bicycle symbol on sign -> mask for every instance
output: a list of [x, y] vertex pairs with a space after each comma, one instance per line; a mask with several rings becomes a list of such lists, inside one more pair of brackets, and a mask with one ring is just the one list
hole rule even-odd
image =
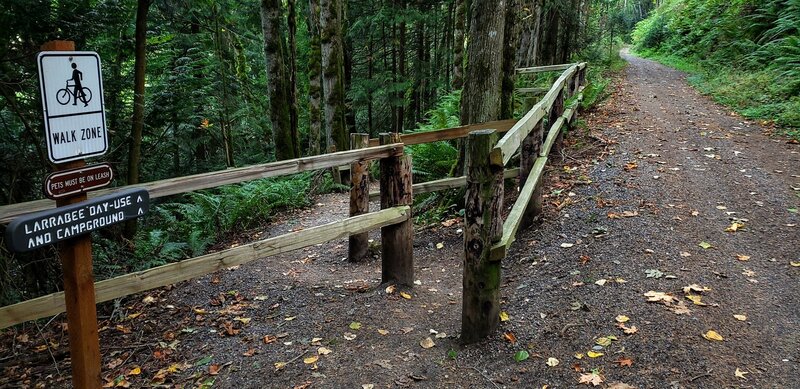
[[[56, 93], [56, 99], [59, 104], [66, 105], [71, 101], [73, 101], [73, 105], [77, 105], [79, 100], [84, 103], [84, 107], [88, 106], [88, 102], [91, 101], [92, 93], [90, 89], [82, 86], [82, 72], [77, 69], [77, 66], [74, 62], [71, 66], [73, 70], [71, 79], [66, 79], [66, 87], [58, 90]], [[71, 80], [73, 84], [69, 84]]]

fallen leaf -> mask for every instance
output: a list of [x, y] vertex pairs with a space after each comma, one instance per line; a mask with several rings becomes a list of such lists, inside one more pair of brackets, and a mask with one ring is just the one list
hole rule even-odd
[[501, 322], [505, 322], [509, 320], [510, 320], [509, 314], [507, 312], [503, 311], [502, 310], [499, 314], [499, 319], [500, 317]]
[[709, 249], [709, 248], [713, 247], [710, 243], [703, 241], [698, 244], [701, 248], [705, 249]]
[[737, 222], [733, 222], [729, 227], [725, 229], [725, 232], [735, 232], [744, 227], [745, 225], [742, 223]]
[[444, 244], [442, 243], [437, 243], [436, 246], [437, 249], [442, 249], [444, 246]]
[[574, 246], [574, 244], [572, 243], [562, 243], [561, 242], [560, 247], [565, 248], [570, 248]]
[[647, 269], [645, 270], [646, 276], [646, 278], [656, 278], [656, 279], [660, 278], [664, 276], [664, 273], [657, 269]]
[[123, 360], [119, 358], [115, 358], [106, 364], [105, 367], [109, 369], [110, 370], [112, 370], [119, 366], [123, 363]]
[[139, 366], [135, 366], [128, 374], [129, 375], [140, 375], [141, 373], [141, 369]]
[[616, 321], [620, 323], [624, 323], [629, 321], [629, 317], [628, 317], [624, 315], [618, 315], [615, 319]]
[[[200, 359], [196, 362], [195, 362], [194, 366], [202, 366], [207, 364], [211, 362], [213, 358], [213, 355], [209, 355]], [[175, 371], [170, 371], [173, 372]]]
[[703, 334], [702, 333], [702, 337], [708, 340], [713, 341], [723, 341], [723, 337], [715, 331], [711, 330], [710, 330]]
[[279, 370], [283, 369], [287, 364], [286, 362], [277, 362], [273, 364], [275, 365], [274, 366], [276, 371]]
[[359, 322], [352, 322], [349, 324], [349, 328], [353, 330], [359, 330], [361, 327], [361, 323]]
[[241, 322], [243, 324], [248, 324], [251, 320], [251, 318], [239, 317], [235, 317], [233, 320]]
[[589, 357], [592, 358], [596, 358], [604, 355], [605, 354], [601, 352], [589, 351], [585, 354]]
[[680, 256], [683, 257], [690, 257], [691, 255], [690, 253], [683, 251], [681, 253], [680, 251]]
[[427, 349], [434, 347], [435, 345], [434, 341], [429, 337], [427, 337], [421, 341], [419, 343], [422, 348]]
[[388, 330], [382, 329], [378, 329], [377, 331], [380, 335], [384, 335], [384, 336], [388, 334], [389, 332]]
[[736, 254], [737, 259], [740, 261], [748, 261], [751, 257], [746, 255], [740, 254]]
[[526, 360], [530, 357], [528, 352], [524, 350], [520, 350], [514, 354], [514, 360], [517, 362], [521, 362]]
[[263, 342], [266, 344], [272, 343], [276, 341], [277, 339], [278, 338], [272, 335], [267, 335], [263, 337]]
[[682, 288], [684, 293], [689, 294], [693, 292], [700, 293], [705, 292], [711, 290], [710, 288], [698, 285], [699, 284], [692, 284]]
[[394, 285], [390, 285], [385, 288], [385, 292], [388, 294], [391, 294], [395, 292], [396, 288], [396, 286]]
[[692, 301], [695, 305], [702, 306], [707, 306], [707, 304], [702, 302], [702, 300], [701, 302], [702, 296], [698, 295], [687, 295], [686, 298]]
[[517, 339], [515, 335], [511, 332], [505, 332], [504, 334], [504, 338], [512, 344], [515, 344], [517, 341]]
[[247, 351], [242, 354], [243, 356], [248, 357], [252, 357], [255, 353], [256, 352], [255, 348], [249, 348]]
[[362, 389], [374, 389], [374, 384], [362, 384]]
[[734, 318], [740, 321], [746, 321], [747, 319], [746, 315], [740, 314], [737, 314], [733, 315]]
[[319, 358], [319, 356], [318, 355], [314, 355], [306, 358], [304, 358], [303, 362], [306, 364], [313, 364], [317, 362]]
[[547, 359], [546, 364], [551, 367], [553, 367], [557, 366], [560, 362], [558, 359], [551, 357]]
[[629, 335], [634, 334], [637, 332], [638, 332], [638, 328], [635, 326], [627, 327], [623, 326], [623, 331], [624, 333]]
[[596, 386], [600, 385], [603, 381], [602, 377], [598, 374], [593, 371], [594, 372], [581, 374], [580, 378], [579, 379], [579, 383], [588, 385], [591, 384], [592, 386]]
[[576, 359], [582, 359], [584, 356], [584, 354], [582, 353], [575, 353], [574, 356]]
[[219, 374], [220, 366], [219, 364], [211, 364], [208, 369], [209, 374], [213, 376]]
[[346, 340], [353, 340], [357, 338], [357, 335], [354, 334], [349, 332], [345, 332], [344, 335], [343, 335]]
[[331, 353], [333, 351], [325, 347], [320, 347], [317, 349], [317, 353], [320, 355], [326, 355]]
[[597, 339], [595, 343], [601, 346], [606, 347], [612, 344], [612, 339], [608, 337], [601, 337]]
[[404, 292], [400, 292], [400, 296], [405, 299], [409, 300], [413, 297], [408, 293]]
[[648, 291], [648, 292], [643, 295], [649, 298], [648, 299], [647, 301], [652, 302], [658, 302], [662, 301], [666, 303], [672, 302], [674, 299], [674, 297], [670, 295], [663, 292]]
[[596, 281], [595, 280], [595, 284], [601, 286], [606, 285], [604, 284], [608, 281], [605, 279], [600, 279]]
[[800, 267], [800, 261], [796, 262], [792, 261], [790, 261], [790, 266], [795, 267]]
[[619, 364], [620, 367], [631, 367], [633, 363], [633, 360], [629, 358], [625, 357], [621, 357], [615, 361], [614, 362], [618, 364]]
[[736, 368], [735, 373], [735, 377], [740, 378], [745, 380], [748, 379], [744, 376], [747, 374], [749, 374], [749, 372], [743, 371], [738, 368]]

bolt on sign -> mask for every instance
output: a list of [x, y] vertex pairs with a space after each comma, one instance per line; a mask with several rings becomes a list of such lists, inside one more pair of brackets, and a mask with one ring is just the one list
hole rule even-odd
[[6, 227], [6, 242], [11, 250], [17, 252], [23, 252], [32, 250], [92, 232], [92, 231], [141, 216], [149, 211], [149, 194], [144, 188], [132, 188], [78, 203], [49, 210], [22, 216], [15, 219]]
[[42, 51], [38, 56], [39, 77], [49, 160], [54, 163], [62, 163], [105, 154], [108, 148], [108, 140], [105, 119], [100, 57], [96, 52], [63, 51]]

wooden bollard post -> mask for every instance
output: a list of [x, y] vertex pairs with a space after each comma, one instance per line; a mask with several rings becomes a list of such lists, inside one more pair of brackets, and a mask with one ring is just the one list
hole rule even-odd
[[[540, 119], [536, 126], [523, 140], [521, 148], [520, 163], [520, 178], [519, 187], [522, 188], [525, 184], [542, 147], [544, 132], [543, 127], [543, 120]], [[533, 196], [528, 205], [523, 215], [521, 226], [523, 228], [527, 227], [533, 224], [537, 216], [541, 215], [543, 208], [543, 184], [541, 179], [534, 189]]]
[[[87, 234], [66, 241], [59, 245], [59, 256], [62, 263], [65, 301], [67, 317], [71, 366], [72, 370], [73, 388], [101, 388], [101, 363], [95, 297], [92, 257], [91, 235]], [[41, 46], [41, 51], [76, 51], [73, 41], [50, 41]], [[85, 192], [77, 195], [66, 197], [57, 201], [59, 207], [87, 200]], [[82, 160], [57, 165], [57, 171], [83, 167], [86, 163]]]
[[[413, 286], [414, 279], [413, 258], [413, 225], [411, 217], [409, 219], [401, 223], [381, 228], [382, 260], [382, 282], [396, 282], [402, 285]], [[401, 156], [385, 158], [380, 160], [380, 181], [381, 209], [404, 205], [411, 205], [413, 201], [412, 186], [411, 157], [405, 154]], [[399, 133], [382, 133], [379, 138], [382, 145], [402, 142]]]
[[490, 161], [491, 152], [498, 139], [495, 130], [472, 131], [467, 138], [466, 155], [467, 176], [464, 230], [465, 257], [464, 262], [461, 342], [465, 344], [476, 342], [492, 333], [499, 322], [500, 302], [501, 261], [490, 261], [491, 245], [502, 237], [502, 223], [501, 214], [503, 198], [503, 161]]
[[[350, 217], [368, 213], [369, 209], [369, 162], [365, 161], [358, 161], [351, 164], [350, 169], [350, 183], [351, 181], [349, 212]], [[353, 262], [360, 261], [366, 257], [368, 252], [368, 234], [367, 232], [350, 236], [349, 240], [348, 261]], [[369, 134], [359, 133], [350, 134], [351, 149], [358, 149], [368, 147], [369, 139]]]

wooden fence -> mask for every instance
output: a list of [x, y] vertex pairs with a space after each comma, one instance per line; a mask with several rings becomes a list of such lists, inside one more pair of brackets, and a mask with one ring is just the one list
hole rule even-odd
[[[563, 126], [572, 126], [576, 119], [578, 105], [582, 99], [582, 93], [585, 77], [586, 63], [537, 68], [551, 71], [567, 67], [542, 99], [536, 104], [498, 141], [497, 131], [485, 130], [471, 132], [467, 139], [467, 168], [466, 183], [467, 187], [464, 226], [465, 252], [463, 283], [462, 318], [461, 340], [465, 343], [475, 342], [491, 334], [499, 323], [501, 273], [500, 264], [514, 240], [520, 226], [529, 224], [541, 213], [542, 201], [541, 181], [545, 165], [553, 148], [559, 146], [563, 137]], [[520, 155], [520, 193], [506, 220], [502, 221], [503, 181], [505, 167], [519, 149]], [[535, 73], [536, 68], [530, 68], [518, 73]], [[545, 117], [549, 129], [545, 135], [543, 130]], [[573, 103], [565, 109], [565, 100], [571, 98]]]
[[[411, 206], [413, 195], [467, 186], [467, 202], [465, 222], [465, 287], [468, 276], [476, 287], [465, 288], [461, 338], [469, 343], [475, 334], [486, 334], [497, 325], [486, 314], [473, 315], [475, 303], [466, 301], [485, 289], [476, 277], [472, 263], [476, 260], [497, 267], [499, 276], [499, 265], [520, 226], [541, 212], [540, 180], [549, 152], [558, 145], [562, 127], [574, 123], [583, 85], [586, 63], [523, 69], [518, 69], [518, 73], [566, 69], [541, 100], [519, 120], [504, 120], [433, 131], [405, 134], [382, 134], [379, 138], [367, 140], [365, 134], [351, 134], [351, 150], [323, 155], [230, 169], [145, 183], [137, 186], [149, 190], [151, 199], [253, 180], [351, 164], [350, 218], [271, 238], [138, 272], [123, 275], [95, 283], [97, 303], [103, 302], [197, 277], [265, 257], [349, 236], [349, 258], [356, 261], [366, 254], [366, 232], [380, 228], [382, 243], [382, 282], [392, 281], [413, 286], [413, 234]], [[404, 146], [454, 139], [467, 137], [467, 175], [422, 183], [412, 184], [411, 157], [404, 153]], [[0, 308], [0, 329], [27, 321], [59, 314], [65, 311], [63, 291]], [[502, 199], [502, 179], [518, 177], [522, 187], [518, 199], [505, 223], [500, 220], [499, 207], [489, 210], [481, 208], [486, 204], [495, 204]], [[18, 216], [55, 207], [54, 201], [40, 200], [0, 207], [0, 223], [6, 223]], [[364, 180], [370, 161], [380, 160], [380, 191], [370, 193]], [[520, 167], [505, 170], [505, 166], [520, 147]], [[380, 198], [381, 211], [368, 213], [365, 202]], [[499, 306], [499, 278], [490, 299], [495, 311]], [[90, 193], [90, 198], [126, 188], [119, 187]], [[564, 110], [564, 98], [576, 95], [575, 103]], [[545, 116], [551, 129], [544, 140], [542, 127]], [[475, 218], [480, 216], [489, 223], [482, 228]], [[503, 132], [504, 137], [495, 143], [492, 138]], [[478, 325], [483, 329], [463, 331], [468, 327]], [[492, 224], [490, 236], [482, 230]], [[476, 251], [471, 246], [479, 243], [482, 247]], [[482, 188], [485, 193], [476, 195]]]

